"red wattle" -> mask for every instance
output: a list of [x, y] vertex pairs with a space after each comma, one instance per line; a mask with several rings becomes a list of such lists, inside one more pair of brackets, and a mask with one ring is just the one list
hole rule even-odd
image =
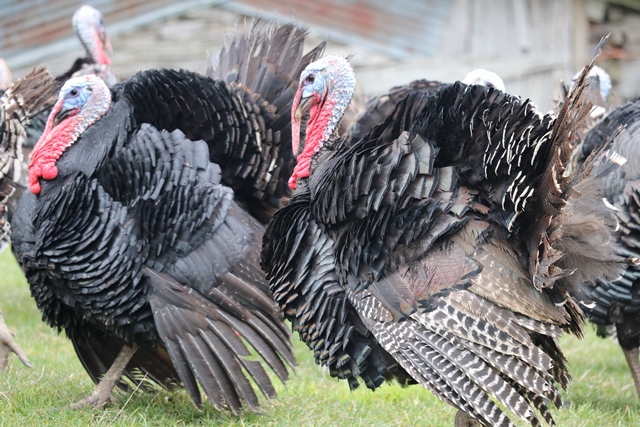
[[35, 169], [29, 168], [28, 182], [29, 186], [31, 192], [37, 195], [40, 194], [41, 190], [41, 186], [38, 179], [39, 173], [39, 171], [35, 173]]
[[94, 33], [95, 47], [93, 51], [91, 52], [94, 59], [97, 63], [106, 65], [110, 65], [110, 59], [107, 54], [105, 50], [105, 45], [100, 38], [99, 34], [96, 31], [95, 35]]
[[50, 180], [55, 179], [58, 175], [58, 169], [56, 163], [64, 151], [73, 141], [73, 137], [75, 130], [78, 125], [80, 120], [76, 114], [77, 111], [72, 112], [73, 115], [64, 120], [52, 129], [52, 124], [53, 118], [61, 110], [61, 104], [59, 101], [54, 107], [45, 127], [45, 131], [31, 153], [29, 165], [28, 181], [30, 190], [35, 194], [39, 194], [41, 190], [41, 186], [39, 182], [39, 178]]
[[43, 179], [50, 180], [55, 179], [58, 175], [58, 169], [56, 165], [54, 164], [44, 164], [42, 168], [42, 170], [41, 175]]
[[[332, 117], [332, 112], [335, 104], [334, 100], [327, 99], [323, 104], [316, 103], [311, 107], [309, 119], [307, 123], [305, 147], [302, 153], [298, 156], [296, 165], [288, 182], [289, 187], [294, 191], [297, 186], [297, 179], [309, 178], [312, 157], [321, 147], [325, 140], [325, 131], [329, 124]], [[296, 124], [294, 119], [292, 122], [292, 130], [295, 136], [294, 127]], [[299, 128], [297, 133], [299, 136]]]
[[306, 151], [306, 145], [304, 152], [298, 157], [296, 165], [290, 178], [288, 182], [289, 187], [293, 190], [295, 190], [297, 186], [297, 179], [308, 178], [310, 174], [311, 159], [314, 153]]

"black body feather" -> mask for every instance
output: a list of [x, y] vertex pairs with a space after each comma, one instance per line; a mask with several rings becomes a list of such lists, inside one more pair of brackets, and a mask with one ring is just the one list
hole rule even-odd
[[386, 94], [369, 99], [364, 106], [362, 113], [357, 116], [353, 123], [347, 130], [349, 138], [352, 142], [357, 142], [368, 134], [374, 127], [383, 123], [388, 116], [392, 114], [398, 103], [412, 92], [421, 92], [433, 94], [448, 84], [435, 81], [430, 81], [422, 79], [413, 81], [408, 84], [394, 87]]

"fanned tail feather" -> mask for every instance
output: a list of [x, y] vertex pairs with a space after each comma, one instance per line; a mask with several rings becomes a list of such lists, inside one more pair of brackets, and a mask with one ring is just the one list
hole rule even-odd
[[[598, 45], [590, 63], [583, 69], [557, 115], [552, 132], [552, 156], [542, 178], [538, 193], [540, 210], [537, 217], [540, 233], [533, 236], [530, 249], [530, 270], [537, 288], [552, 288], [556, 282], [556, 303], [565, 303], [576, 324], [581, 324], [582, 312], [567, 295], [583, 299], [583, 283], [600, 278], [612, 279], [622, 274], [623, 266], [620, 258], [613, 254], [617, 252], [613, 236], [614, 214], [602, 201], [602, 190], [605, 177], [626, 161], [619, 154], [608, 151], [608, 144], [602, 144], [599, 150], [595, 150], [578, 170], [570, 175], [567, 170], [586, 119], [591, 109], [587, 76], [608, 37], [604, 37]], [[573, 331], [580, 334], [580, 327]]]
[[10, 229], [9, 222], [9, 208], [6, 204], [15, 193], [20, 176], [26, 171], [26, 165], [23, 165], [23, 156], [22, 147], [27, 137], [30, 121], [36, 115], [54, 103], [60, 86], [45, 68], [39, 68], [32, 71], [14, 84], [0, 97], [0, 253], [8, 246]]
[[259, 220], [266, 223], [291, 193], [287, 183], [295, 164], [295, 158], [291, 149], [291, 123], [290, 112], [300, 73], [309, 63], [320, 57], [324, 50], [325, 43], [320, 44], [306, 54], [303, 54], [305, 38], [308, 31], [291, 23], [279, 26], [274, 23], [257, 19], [248, 25], [249, 29], [230, 38], [222, 49], [218, 57], [213, 59], [207, 71], [208, 76], [225, 82], [240, 103], [243, 117], [242, 130], [251, 136], [239, 141], [235, 145], [227, 147], [212, 147], [212, 150], [222, 150], [241, 153], [243, 159], [229, 174], [235, 178], [231, 184], [236, 194], [236, 199]]
[[[455, 299], [468, 297], [477, 302], [481, 298], [468, 292], [454, 293], [440, 302], [439, 308], [433, 311], [413, 314], [406, 322], [391, 322], [389, 315], [379, 302], [366, 291], [349, 295], [351, 300], [363, 317], [381, 345], [418, 381], [448, 403], [468, 413], [486, 425], [499, 426], [513, 426], [497, 404], [503, 405], [534, 426], [539, 424], [535, 410], [548, 422], [553, 423], [546, 405], [548, 398], [558, 407], [561, 403], [560, 395], [552, 385], [554, 368], [550, 358], [531, 343], [522, 343], [523, 352], [515, 351], [514, 343], [521, 339], [531, 341], [530, 335], [517, 326], [504, 321], [505, 335], [501, 337], [486, 330], [492, 324], [476, 318], [471, 325], [464, 308]], [[493, 305], [493, 312], [501, 312], [506, 316], [505, 320], [511, 320], [511, 312]], [[481, 343], [475, 342], [483, 335], [491, 335], [494, 339]], [[537, 353], [537, 357], [527, 356], [532, 347]]]

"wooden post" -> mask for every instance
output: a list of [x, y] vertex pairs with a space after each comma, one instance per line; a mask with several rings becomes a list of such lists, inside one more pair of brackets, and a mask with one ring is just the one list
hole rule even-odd
[[590, 60], [589, 43], [589, 37], [588, 20], [586, 12], [586, 0], [572, 0], [572, 7], [573, 41], [573, 55], [572, 62], [573, 72], [576, 72], [581, 69]]

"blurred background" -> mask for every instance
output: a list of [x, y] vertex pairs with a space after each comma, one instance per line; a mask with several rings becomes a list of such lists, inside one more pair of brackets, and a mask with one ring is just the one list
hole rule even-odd
[[358, 92], [365, 96], [386, 92], [393, 85], [403, 84], [418, 78], [451, 82], [462, 78], [473, 68], [486, 68], [499, 74], [505, 82], [508, 92], [532, 99], [544, 112], [552, 107], [561, 80], [567, 81], [589, 60], [595, 46], [602, 36], [611, 33], [610, 39], [598, 63], [611, 74], [617, 96], [623, 100], [640, 98], [640, 0], [253, 0], [86, 0], [0, 0], [0, 57], [4, 57], [13, 71], [14, 80], [23, 76], [35, 65], [47, 65], [54, 75], [66, 71], [77, 57], [84, 55], [84, 50], [72, 31], [71, 16], [81, 4], [91, 4], [103, 13], [113, 49], [112, 66], [121, 80], [142, 69], [164, 67], [204, 71], [210, 54], [219, 50], [225, 33], [232, 32], [241, 18], [257, 16], [303, 22], [309, 25], [313, 35], [312, 44], [320, 38], [329, 40], [328, 52], [345, 55], [356, 53], [352, 61], [358, 77]]

